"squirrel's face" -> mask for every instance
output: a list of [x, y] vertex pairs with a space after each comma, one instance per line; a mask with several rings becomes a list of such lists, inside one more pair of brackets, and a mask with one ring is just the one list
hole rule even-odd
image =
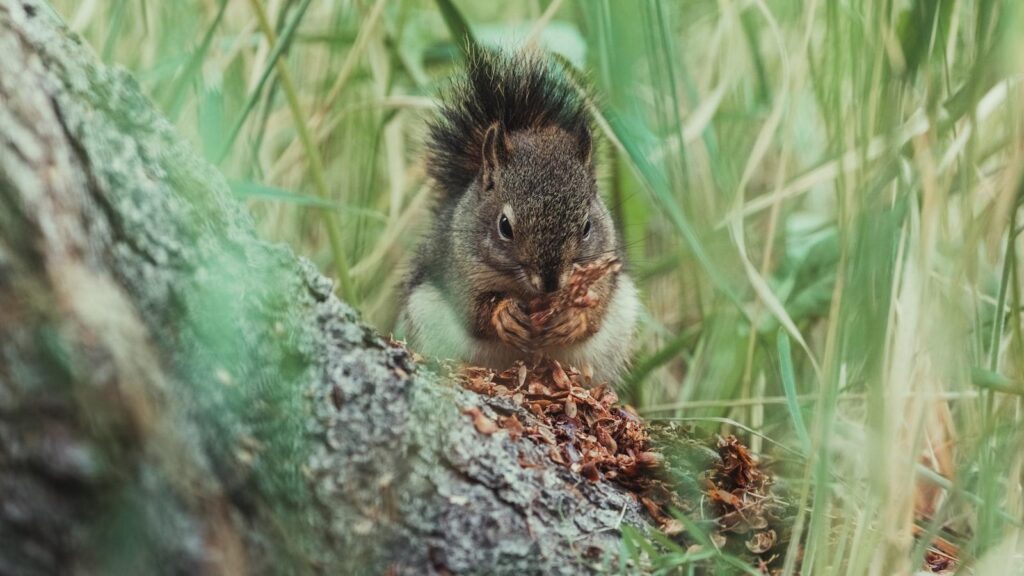
[[583, 264], [614, 253], [617, 249], [616, 234], [608, 212], [598, 194], [591, 158], [592, 152], [589, 134], [573, 135], [556, 128], [524, 131], [505, 134], [497, 124], [488, 130], [484, 139], [483, 166], [477, 188], [478, 199], [475, 226], [479, 261], [487, 271], [484, 275], [491, 287], [527, 297], [556, 291], [567, 283], [574, 264]]

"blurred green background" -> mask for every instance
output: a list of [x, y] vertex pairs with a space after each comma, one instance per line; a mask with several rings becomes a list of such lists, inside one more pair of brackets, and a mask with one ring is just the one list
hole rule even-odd
[[[603, 192], [623, 233], [645, 306], [636, 360], [622, 395], [650, 419], [681, 419], [713, 431], [734, 432], [772, 461], [796, 501], [804, 574], [886, 574], [913, 571], [937, 542], [979, 573], [1018, 574], [1024, 564], [1024, 340], [1022, 336], [1018, 213], [1024, 190], [1024, 120], [1021, 82], [1024, 66], [1024, 7], [1012, 0], [887, 1], [593, 0], [490, 2], [406, 0], [53, 0], [54, 8], [107, 62], [127, 67], [173, 124], [226, 174], [266, 238], [288, 243], [338, 281], [339, 293], [385, 334], [394, 328], [407, 257], [429, 218], [431, 194], [422, 163], [421, 138], [436, 95], [460, 64], [467, 31], [476, 43], [507, 48], [535, 44], [558, 55], [563, 65], [584, 72], [593, 88], [593, 114], [600, 133]], [[645, 560], [652, 569], [685, 567], [685, 555], [665, 553]], [[784, 564], [791, 574], [799, 559], [793, 547]]]

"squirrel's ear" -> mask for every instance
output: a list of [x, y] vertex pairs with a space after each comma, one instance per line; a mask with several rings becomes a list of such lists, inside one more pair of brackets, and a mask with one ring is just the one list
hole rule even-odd
[[578, 142], [579, 156], [582, 163], [586, 166], [590, 166], [593, 154], [593, 143], [590, 129], [585, 127], [579, 133], [577, 137]]
[[482, 173], [484, 188], [488, 188], [493, 182], [493, 171], [507, 160], [508, 152], [508, 143], [505, 135], [505, 131], [500, 122], [495, 122], [489, 127], [485, 133], [482, 146]]

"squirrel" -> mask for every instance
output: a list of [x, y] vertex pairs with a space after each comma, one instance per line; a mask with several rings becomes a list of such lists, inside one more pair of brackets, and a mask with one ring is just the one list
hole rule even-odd
[[468, 55], [465, 73], [454, 80], [442, 99], [438, 114], [429, 122], [426, 143], [426, 167], [437, 191], [432, 227], [420, 244], [407, 279], [401, 321], [411, 348], [427, 355], [455, 359], [500, 370], [541, 355], [589, 372], [594, 382], [617, 382], [627, 368], [639, 307], [637, 289], [625, 269], [618, 266], [589, 287], [596, 303], [590, 308], [560, 310], [539, 331], [531, 324], [529, 302], [564, 290], [576, 267], [608, 258], [624, 259], [618, 233], [597, 188], [594, 160], [594, 142], [584, 100], [574, 85], [540, 52], [510, 53], [478, 50]]

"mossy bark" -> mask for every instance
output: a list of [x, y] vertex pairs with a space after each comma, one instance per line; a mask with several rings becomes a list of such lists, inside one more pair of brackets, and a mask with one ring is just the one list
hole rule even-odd
[[550, 461], [544, 447], [500, 433], [480, 435], [462, 409], [479, 405], [489, 414], [509, 408], [461, 389], [412, 362], [408, 352], [364, 327], [350, 308], [333, 295], [330, 282], [287, 248], [258, 239], [247, 211], [232, 198], [223, 177], [182, 142], [126, 72], [102, 65], [39, 0], [0, 1], [0, 574], [98, 573], [498, 573], [575, 573], [591, 569], [619, 547], [619, 525], [648, 526], [634, 496], [610, 482], [589, 482]]

